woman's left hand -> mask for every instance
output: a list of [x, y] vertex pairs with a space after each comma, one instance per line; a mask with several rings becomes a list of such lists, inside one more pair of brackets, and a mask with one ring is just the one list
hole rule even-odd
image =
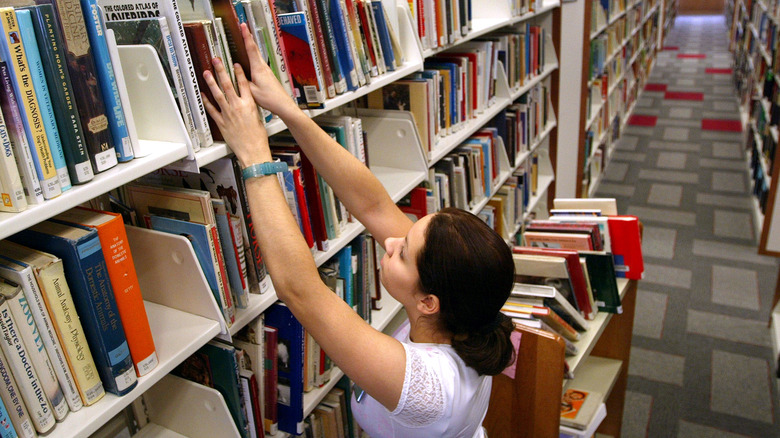
[[234, 71], [238, 88], [237, 94], [223, 63], [218, 57], [212, 61], [216, 77], [209, 71], [202, 73], [216, 102], [211, 102], [203, 95], [203, 101], [207, 111], [219, 128], [225, 141], [238, 158], [242, 168], [255, 163], [271, 161], [271, 155], [268, 145], [267, 133], [261, 120], [257, 105], [254, 101], [246, 77], [239, 63], [234, 65]]

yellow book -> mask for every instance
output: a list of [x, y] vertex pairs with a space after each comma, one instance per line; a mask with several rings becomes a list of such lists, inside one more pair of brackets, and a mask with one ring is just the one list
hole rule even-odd
[[2, 41], [0, 41], [0, 57], [6, 58], [10, 70], [14, 73], [12, 78], [18, 94], [18, 100], [22, 101], [19, 107], [25, 121], [25, 126], [31, 141], [31, 149], [36, 166], [36, 170], [46, 199], [51, 199], [61, 194], [61, 187], [43, 123], [40, 106], [34, 89], [32, 76], [22, 42], [14, 8], [9, 7], [0, 8], [0, 23], [2, 27]]
[[65, 277], [62, 260], [50, 254], [18, 245], [14, 245], [18, 250], [11, 257], [32, 267], [43, 296], [44, 301], [77, 386], [84, 406], [92, 405], [103, 397], [105, 393], [99, 376], [81, 324], [68, 286]]

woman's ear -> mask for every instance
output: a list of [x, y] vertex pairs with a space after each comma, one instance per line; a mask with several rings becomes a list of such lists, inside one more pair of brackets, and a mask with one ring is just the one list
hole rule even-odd
[[423, 315], [433, 315], [439, 313], [440, 309], [440, 302], [438, 296], [431, 294], [427, 294], [417, 300], [417, 310]]

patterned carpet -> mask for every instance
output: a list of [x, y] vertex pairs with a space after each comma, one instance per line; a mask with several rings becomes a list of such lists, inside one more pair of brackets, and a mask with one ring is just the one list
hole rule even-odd
[[772, 355], [767, 323], [778, 270], [778, 260], [757, 255], [757, 236], [753, 216], [736, 98], [731, 79], [731, 56], [727, 48], [727, 32], [723, 17], [679, 17], [634, 112], [636, 116], [626, 128], [596, 196], [616, 197], [620, 211], [643, 219], [646, 277], [639, 285], [623, 426], [623, 437], [780, 437], [777, 389], [770, 360]]

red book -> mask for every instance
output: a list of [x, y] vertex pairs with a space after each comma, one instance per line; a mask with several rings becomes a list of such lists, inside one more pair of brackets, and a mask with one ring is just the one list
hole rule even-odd
[[251, 80], [251, 76], [249, 60], [246, 48], [240, 26], [240, 22], [235, 9], [231, 0], [211, 0], [215, 16], [221, 18], [223, 23], [231, 57], [234, 62], [240, 64], [248, 80]]
[[277, 398], [277, 386], [278, 374], [277, 361], [278, 355], [277, 351], [278, 337], [278, 331], [275, 327], [264, 326], [264, 346], [265, 350], [264, 377], [264, 403], [265, 401], [264, 420], [265, 432], [272, 435], [278, 433]]
[[604, 250], [599, 225], [594, 222], [590, 223], [586, 222], [568, 223], [544, 220], [532, 220], [525, 230], [534, 231], [541, 231], [563, 233], [581, 233], [590, 234], [593, 247], [593, 250], [598, 251]]
[[618, 216], [608, 216], [608, 224], [610, 235], [612, 252], [615, 263], [615, 269], [618, 277], [622, 277], [635, 280], [642, 279], [644, 271], [643, 257], [641, 245], [641, 239], [638, 218], [634, 216], [620, 215]]
[[418, 220], [427, 215], [427, 190], [422, 187], [416, 187], [403, 199], [398, 204], [399, 208], [408, 216], [413, 220]]
[[514, 247], [513, 252], [519, 254], [542, 255], [558, 256], [566, 258], [566, 263], [573, 289], [576, 307], [583, 315], [586, 319], [591, 320], [595, 318], [596, 314], [596, 310], [591, 305], [591, 301], [588, 295], [588, 287], [587, 280], [583, 271], [578, 251], [573, 250], [545, 248], [523, 247]]
[[[203, 23], [197, 22], [191, 23], [184, 23], [184, 29], [187, 42], [196, 74], [196, 78], [199, 88], [204, 95], [210, 102], [214, 103], [215, 101], [209, 87], [203, 77], [203, 72], [208, 71], [214, 73], [213, 67], [211, 62], [212, 56]], [[224, 139], [217, 125], [208, 113], [207, 118], [214, 141], [223, 141]]]
[[309, 248], [313, 248], [315, 243], [309, 210], [306, 197], [305, 183], [301, 167], [300, 152], [272, 151], [274, 158], [278, 158], [287, 163], [292, 174], [296, 200], [299, 212], [301, 223], [301, 229]]

